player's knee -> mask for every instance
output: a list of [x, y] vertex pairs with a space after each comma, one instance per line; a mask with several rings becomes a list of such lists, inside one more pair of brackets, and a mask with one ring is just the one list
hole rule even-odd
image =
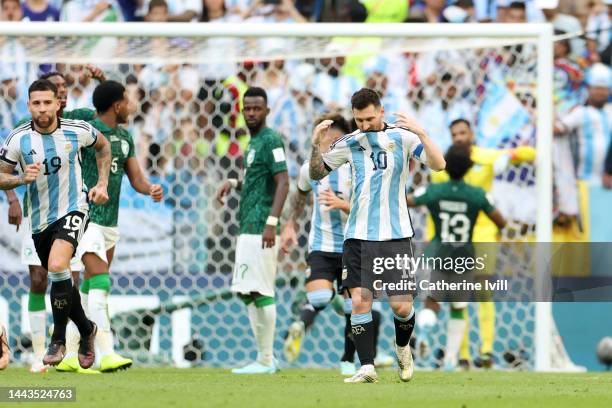
[[319, 311], [324, 309], [330, 302], [334, 295], [334, 291], [331, 289], [318, 289], [307, 293], [307, 298], [309, 302], [314, 308], [315, 310]]
[[414, 314], [413, 310], [413, 306], [412, 303], [404, 302], [400, 303], [397, 303], [392, 305], [393, 312], [396, 317], [402, 318], [406, 318]]
[[48, 262], [48, 269], [49, 273], [55, 273], [62, 272], [69, 268], [67, 264], [66, 266], [62, 260], [53, 259], [50, 259]]

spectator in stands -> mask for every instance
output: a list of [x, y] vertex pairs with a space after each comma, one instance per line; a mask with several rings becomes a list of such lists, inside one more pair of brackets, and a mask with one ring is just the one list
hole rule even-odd
[[18, 0], [2, 0], [2, 11], [0, 15], [0, 20], [7, 21], [21, 21], [23, 17], [23, 13], [22, 9]]
[[[570, 40], [565, 40], [555, 41], [554, 46], [554, 98], [556, 114], [560, 116], [568, 112], [577, 105], [583, 102], [583, 75], [581, 67], [572, 56], [572, 49]], [[564, 31], [555, 30], [555, 35], [561, 35], [566, 34]]]
[[289, 23], [293, 22], [304, 23], [308, 21], [296, 8], [293, 0], [279, 0], [278, 5], [265, 4], [264, 0], [253, 0], [251, 7], [246, 12], [243, 16], [244, 20], [248, 19], [252, 22], [276, 22]]
[[410, 15], [414, 17], [424, 16], [428, 23], [433, 23], [444, 22], [443, 11], [446, 5], [446, 0], [424, 0], [423, 2], [419, 2], [412, 6], [410, 10]]
[[359, 89], [360, 85], [356, 79], [342, 74], [342, 69], [346, 60], [342, 53], [346, 51], [341, 44], [332, 42], [326, 46], [324, 53], [331, 56], [320, 59], [320, 65], [321, 71], [315, 77], [312, 86], [312, 92], [320, 97], [328, 110], [332, 110], [345, 109], [353, 93]]
[[368, 16], [366, 20], [367, 23], [397, 23], [402, 22], [407, 18], [409, 2], [405, 0], [362, 0], [361, 3], [363, 3], [367, 10]]
[[[502, 22], [511, 23], [527, 23], [527, 15], [526, 6], [524, 2], [518, 1], [512, 1], [505, 12], [505, 20]], [[498, 11], [499, 13], [499, 6]]]
[[60, 16], [61, 21], [84, 22], [94, 21], [99, 22], [112, 22], [121, 21], [122, 19], [121, 9], [115, 0], [106, 1], [106, 0], [99, 1], [95, 0], [71, 0], [63, 5]]
[[203, 10], [199, 21], [206, 22], [222, 23], [225, 22], [237, 22], [242, 20], [241, 15], [233, 10], [228, 10], [228, 9], [224, 0], [203, 0]]
[[612, 189], [612, 140], [610, 144], [610, 146], [609, 144], [607, 155], [606, 154], [605, 166], [602, 183], [604, 188], [608, 189]]
[[591, 15], [588, 20], [586, 28], [587, 43], [587, 47], [589, 54], [589, 59], [593, 62], [598, 62], [600, 61], [609, 66], [610, 66], [610, 39], [612, 26], [611, 22], [612, 18], [612, 0], [604, 0], [606, 7], [596, 14]]
[[608, 67], [599, 63], [594, 65], [587, 74], [588, 94], [587, 104], [578, 106], [568, 114], [559, 117], [555, 126], [555, 133], [559, 135], [567, 135], [571, 132], [577, 132], [577, 179], [598, 183], [604, 173], [604, 165], [607, 149], [612, 139], [612, 103], [608, 102], [610, 96], [612, 84], [612, 73]]
[[165, 0], [151, 0], [148, 7], [148, 11], [144, 19], [145, 21], [150, 22], [165, 22], [169, 21], [169, 15], [168, 6]]
[[[552, 23], [555, 29], [563, 31], [567, 33], [575, 33], [581, 31], [582, 27], [579, 21], [576, 17], [569, 15], [560, 13], [557, 9], [558, 7], [559, 0], [544, 0], [537, 3], [537, 5], [541, 10], [547, 22]], [[583, 56], [585, 49], [585, 40], [579, 37], [571, 38], [571, 47], [573, 56], [578, 57]]]
[[369, 60], [365, 63], [365, 70], [367, 77], [365, 86], [378, 92], [381, 97], [381, 101], [386, 113], [390, 115], [394, 112], [400, 112], [407, 113], [416, 118], [416, 112], [411, 109], [413, 107], [408, 103], [407, 96], [407, 90], [405, 84], [390, 88], [390, 79], [388, 75], [391, 69], [391, 65], [398, 65], [398, 59], [393, 59], [381, 56], [377, 56]]
[[227, 11], [233, 14], [242, 14], [248, 11], [252, 4], [252, 0], [224, 0], [225, 7]]
[[447, 7], [443, 10], [443, 16], [446, 22], [457, 23], [476, 22], [476, 18], [474, 5], [473, 0], [456, 0], [451, 6]]
[[203, 0], [168, 0], [168, 6], [170, 15], [169, 17], [169, 21], [174, 22], [191, 22], [198, 21], [202, 15], [203, 5]]
[[60, 17], [60, 13], [59, 10], [49, 4], [48, 0], [27, 0], [22, 4], [23, 16], [24, 14], [23, 21], [59, 21]]

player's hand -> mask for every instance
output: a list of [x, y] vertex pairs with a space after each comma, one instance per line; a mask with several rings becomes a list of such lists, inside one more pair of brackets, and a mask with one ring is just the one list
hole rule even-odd
[[322, 122], [317, 125], [313, 131], [312, 141], [313, 145], [319, 145], [321, 141], [321, 140], [327, 133], [330, 127], [333, 123], [333, 120], [323, 120]]
[[150, 195], [154, 202], [160, 202], [163, 198], [164, 194], [162, 186], [158, 184], [152, 184], [150, 187], [149, 191], [149, 195]]
[[27, 165], [24, 172], [22, 176], [22, 184], [29, 184], [35, 181], [42, 167], [43, 166], [39, 163], [33, 163], [35, 164]]
[[281, 250], [285, 253], [289, 253], [291, 248], [299, 243], [297, 239], [297, 234], [294, 227], [293, 222], [288, 222], [290, 223], [285, 224], [281, 230], [280, 239]]
[[612, 174], [609, 174], [604, 172], [603, 177], [602, 183], [604, 188], [607, 189], [612, 189]]
[[262, 248], [273, 248], [275, 244], [276, 234], [276, 226], [266, 225], [263, 232], [262, 237]]
[[109, 199], [107, 190], [106, 186], [95, 185], [91, 190], [90, 190], [88, 195], [90, 201], [97, 205], [101, 205], [106, 203]]
[[10, 202], [9, 206], [8, 217], [8, 221], [10, 225], [15, 225], [18, 232], [19, 228], [22, 221], [23, 215], [19, 200], [15, 199]]
[[346, 206], [346, 202], [337, 196], [332, 190], [328, 188], [320, 193], [319, 198], [319, 202], [325, 206], [325, 210], [339, 209], [343, 210]]
[[89, 72], [91, 76], [91, 78], [95, 79], [100, 82], [105, 82], [106, 78], [104, 73], [100, 68], [90, 64], [86, 64], [86, 68]]
[[222, 185], [218, 190], [216, 196], [216, 198], [219, 203], [223, 205], [225, 203], [224, 201], [224, 197], [229, 194], [230, 190], [231, 191], [232, 187], [231, 183], [229, 181], [225, 181]]
[[395, 124], [400, 127], [405, 128], [414, 133], [420, 137], [426, 134], [425, 130], [421, 126], [415, 119], [404, 113], [400, 112], [394, 112], [391, 114], [397, 117]]

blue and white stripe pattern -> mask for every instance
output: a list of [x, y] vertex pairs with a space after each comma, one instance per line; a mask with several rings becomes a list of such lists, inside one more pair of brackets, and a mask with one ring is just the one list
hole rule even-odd
[[301, 168], [298, 180], [298, 188], [303, 191], [313, 191], [315, 195], [309, 237], [309, 252], [318, 251], [337, 253], [343, 253], [344, 232], [347, 219], [347, 214], [338, 209], [329, 210], [319, 203], [319, 197], [321, 192], [330, 189], [339, 197], [344, 200], [349, 201], [351, 192], [351, 170], [349, 164], [345, 164], [321, 180], [317, 181], [309, 179], [309, 163], [305, 162]]
[[322, 155], [327, 168], [335, 169], [347, 162], [351, 163], [352, 177], [351, 210], [348, 219], [344, 239], [356, 239], [374, 241], [384, 241], [409, 237], [414, 235], [405, 197], [405, 190], [409, 177], [409, 162], [411, 157], [426, 164], [426, 156], [419, 138], [413, 133], [393, 125], [386, 124], [384, 130], [377, 132], [365, 132], [357, 131], [340, 139], [333, 145], [329, 152]]
[[608, 103], [602, 109], [598, 109], [593, 106], [578, 106], [568, 114], [560, 118], [560, 123], [563, 129], [568, 132], [575, 131], [577, 136], [577, 177], [582, 180], [588, 181], [594, 183], [599, 183], [604, 170], [605, 158], [608, 148], [612, 139], [612, 103]]
[[58, 128], [50, 134], [42, 134], [34, 130], [30, 121], [16, 128], [6, 139], [0, 158], [12, 165], [20, 165], [23, 170], [27, 164], [41, 163], [42, 167], [35, 182], [27, 185], [28, 200], [26, 204], [30, 216], [33, 233], [41, 232], [54, 222], [73, 211], [79, 211], [88, 214], [88, 205], [86, 195], [87, 189], [82, 180], [80, 158], [80, 147], [90, 147], [96, 142], [96, 133], [92, 126], [83, 121], [61, 119]]

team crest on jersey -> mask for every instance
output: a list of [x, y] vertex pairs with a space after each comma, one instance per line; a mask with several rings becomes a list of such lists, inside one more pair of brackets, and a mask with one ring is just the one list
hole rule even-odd
[[129, 152], [129, 144], [127, 141], [123, 140], [121, 142], [121, 149], [124, 156], [127, 156]]
[[391, 152], [393, 152], [394, 151], [396, 146], [394, 141], [390, 141], [387, 147], [387, 150]]
[[254, 160], [255, 156], [255, 150], [251, 150], [248, 152], [247, 159], [247, 166], [250, 167]]
[[72, 144], [70, 143], [66, 143], [65, 146], [65, 151], [68, 153], [72, 151]]
[[348, 276], [348, 271], [346, 267], [344, 269], [343, 267], [342, 274], [342, 280], [346, 280]]

